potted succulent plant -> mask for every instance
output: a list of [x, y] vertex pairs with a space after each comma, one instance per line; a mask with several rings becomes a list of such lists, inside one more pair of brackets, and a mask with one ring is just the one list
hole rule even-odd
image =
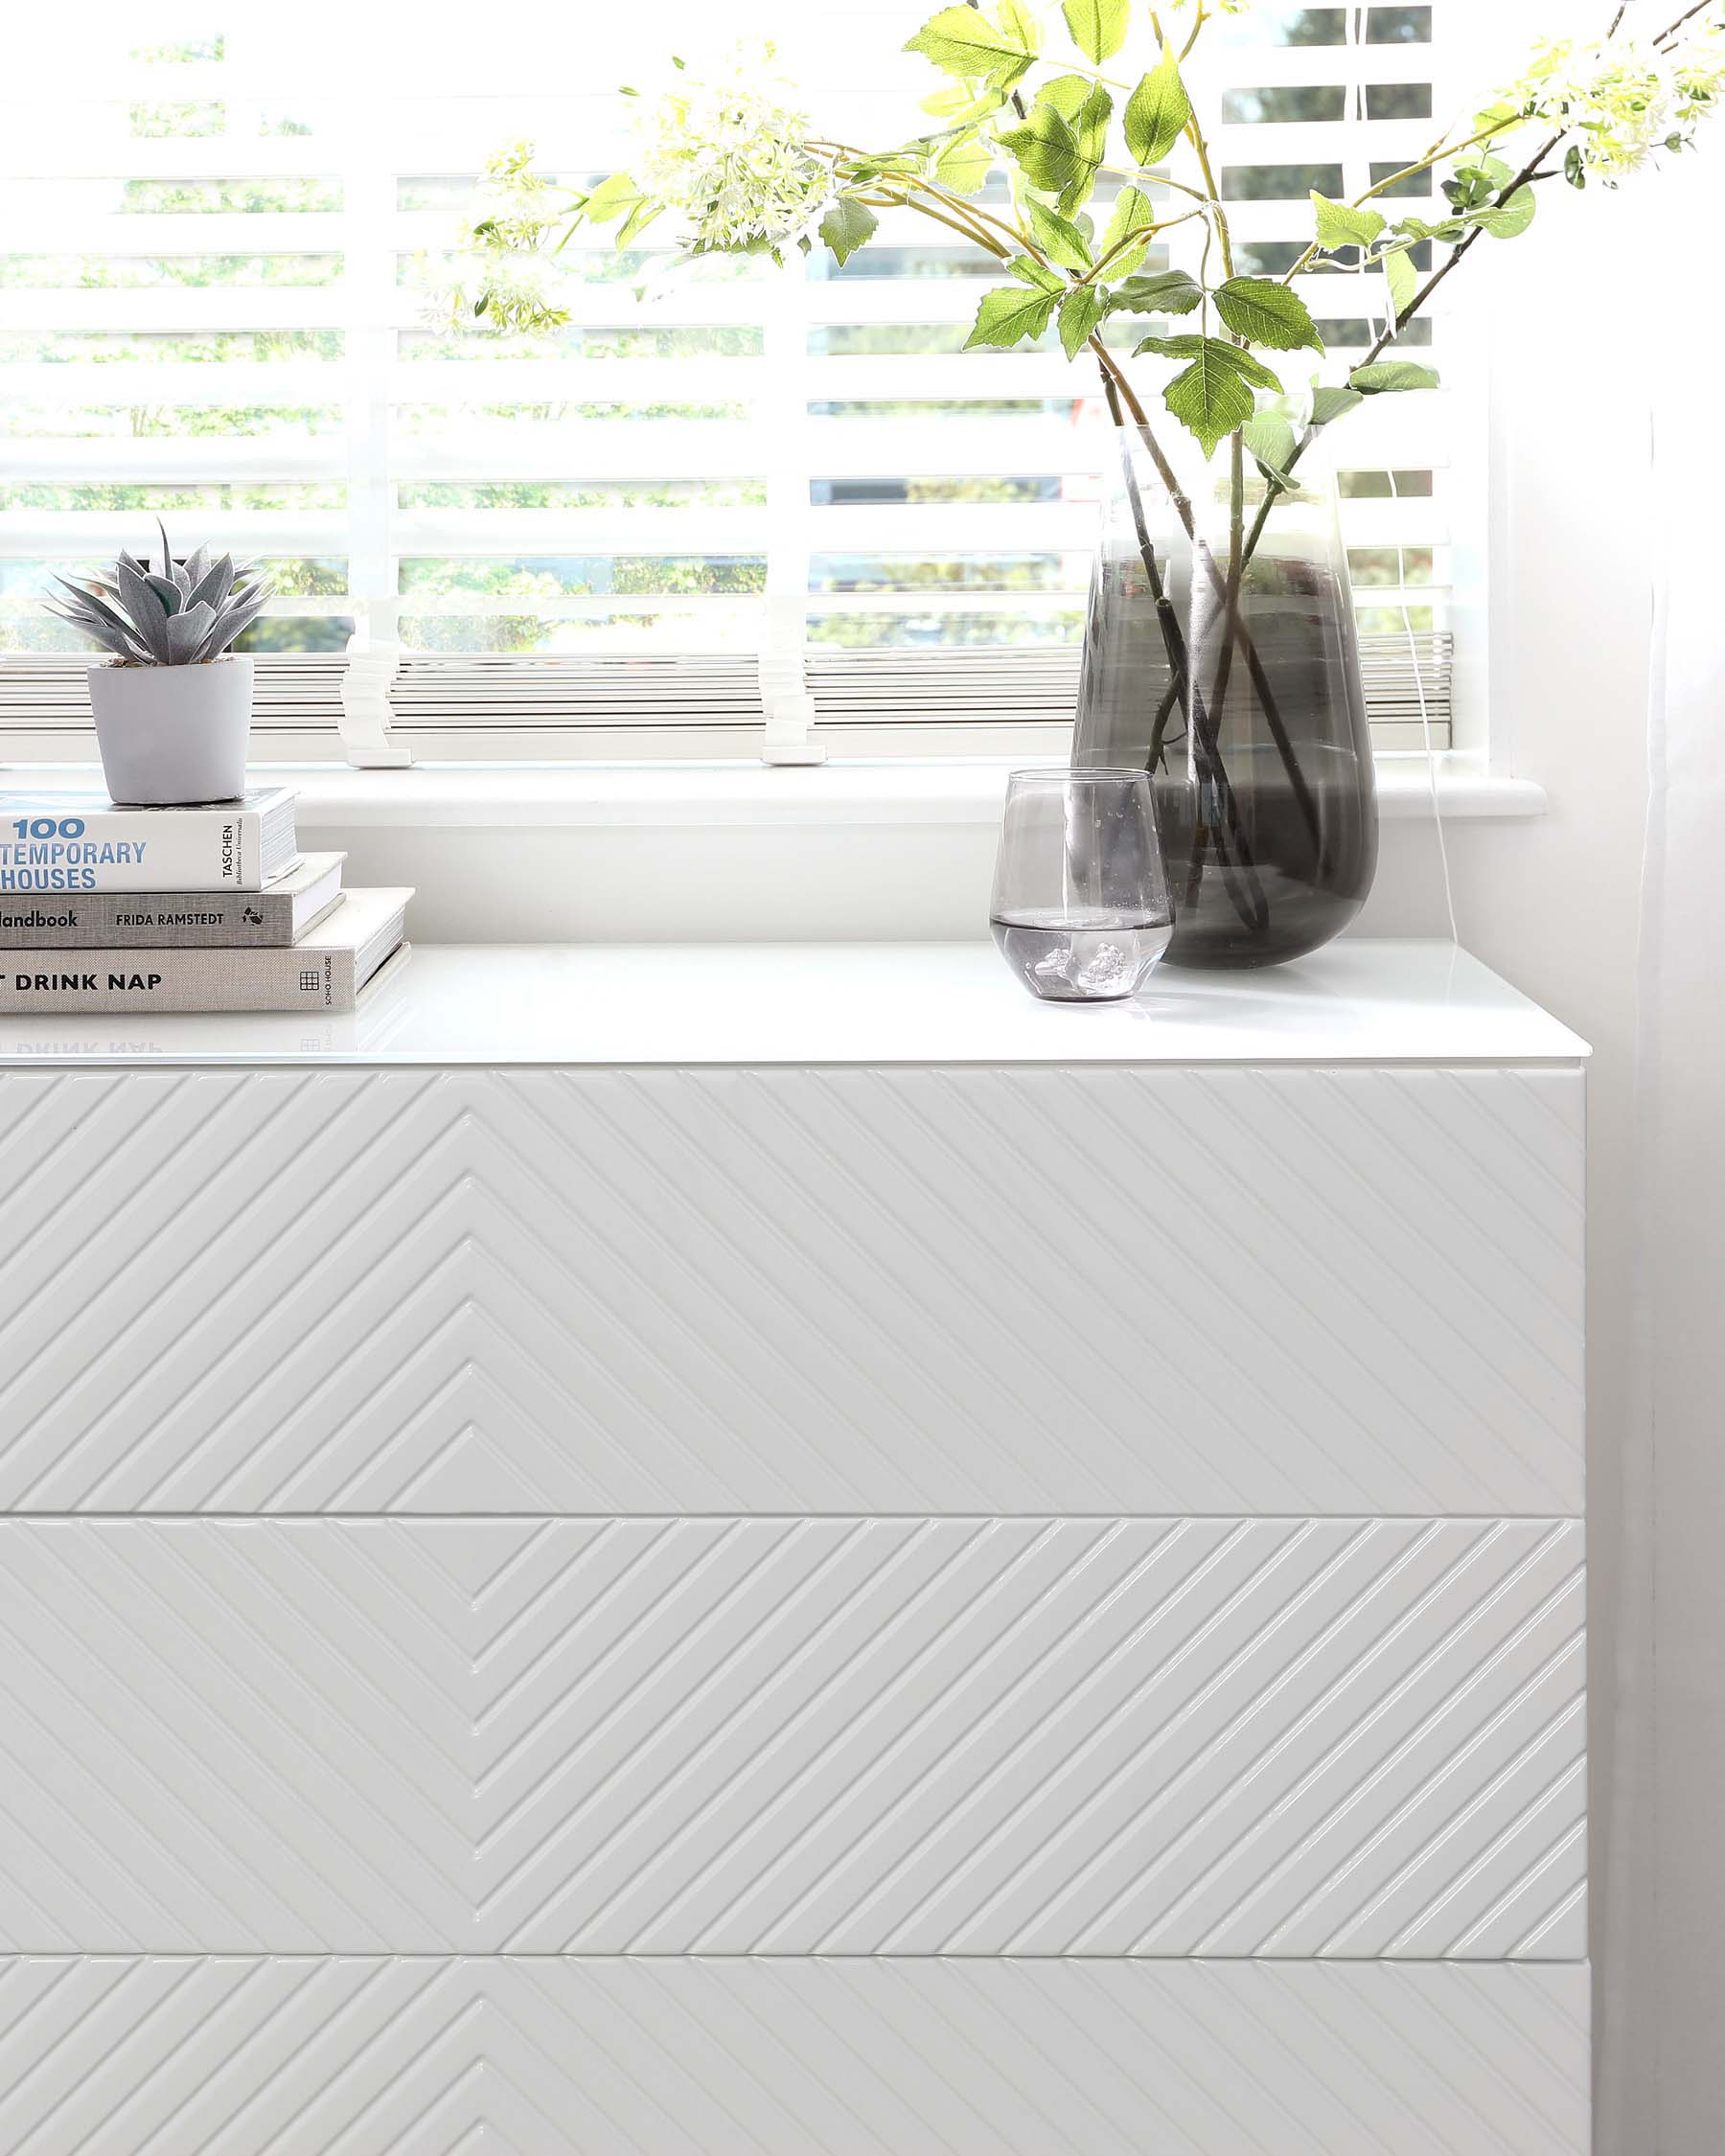
[[229, 648], [260, 613], [273, 586], [227, 555], [214, 557], [205, 545], [176, 562], [158, 519], [162, 546], [159, 570], [124, 550], [104, 575], [80, 584], [57, 577], [66, 600], [47, 610], [87, 635], [112, 656], [90, 669], [91, 703], [106, 784], [116, 803], [156, 806], [231, 799], [243, 793], [254, 673], [251, 660]]

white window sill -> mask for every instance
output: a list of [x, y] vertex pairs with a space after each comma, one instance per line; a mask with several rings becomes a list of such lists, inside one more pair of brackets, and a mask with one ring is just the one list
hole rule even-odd
[[[945, 761], [835, 761], [819, 767], [767, 767], [748, 762], [599, 764], [424, 764], [405, 770], [356, 770], [326, 764], [256, 766], [257, 775], [297, 787], [302, 826], [360, 829], [809, 826], [974, 826], [998, 822], [1008, 770], [1038, 760], [976, 759]], [[1445, 819], [1527, 818], [1545, 814], [1548, 796], [1536, 781], [1489, 775], [1464, 756], [1438, 757], [1436, 795]], [[1379, 801], [1386, 821], [1430, 817], [1435, 785], [1424, 757], [1413, 755], [1379, 759]]]
[[[431, 943], [915, 941], [973, 939], [986, 915], [1008, 761], [979, 758], [766, 768], [751, 762], [426, 765], [370, 772], [324, 762], [253, 766], [254, 780], [294, 785], [304, 842], [345, 852], [349, 883], [415, 887], [410, 922], [414, 940]], [[1434, 779], [1445, 820], [1534, 818], [1546, 811], [1546, 793], [1534, 782], [1491, 777], [1462, 757], [1380, 759], [1380, 795], [1386, 825], [1381, 871], [1358, 932], [1378, 937], [1442, 935], [1447, 928], [1430, 836]], [[96, 766], [33, 768], [22, 785], [99, 784]]]

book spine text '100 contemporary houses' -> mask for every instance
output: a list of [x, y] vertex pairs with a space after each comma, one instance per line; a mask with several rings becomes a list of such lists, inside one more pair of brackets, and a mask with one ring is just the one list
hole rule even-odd
[[259, 889], [288, 865], [293, 856], [292, 797], [286, 790], [274, 790], [238, 802], [181, 809], [121, 808], [103, 798], [0, 793], [0, 897], [68, 892], [130, 891], [163, 893]]

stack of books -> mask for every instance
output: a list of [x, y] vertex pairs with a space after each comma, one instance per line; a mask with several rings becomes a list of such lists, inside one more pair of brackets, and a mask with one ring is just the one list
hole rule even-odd
[[187, 808], [122, 808], [99, 793], [36, 792], [0, 789], [0, 1013], [350, 1010], [366, 985], [405, 956], [404, 919], [409, 888], [342, 889], [344, 855], [298, 852], [292, 791], [274, 787], [232, 802]]

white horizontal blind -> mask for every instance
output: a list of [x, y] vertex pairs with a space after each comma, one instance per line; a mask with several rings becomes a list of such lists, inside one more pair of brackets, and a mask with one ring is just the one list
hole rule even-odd
[[[0, 241], [0, 723], [15, 752], [64, 753], [64, 730], [88, 723], [80, 663], [36, 604], [45, 578], [145, 540], [159, 509], [177, 542], [211, 538], [271, 564], [283, 592], [249, 641], [261, 655], [260, 731], [286, 753], [335, 740], [348, 646], [403, 654], [386, 688], [397, 738], [420, 753], [760, 754], [764, 723], [854, 754], [1054, 745], [1069, 715], [1106, 443], [1092, 374], [1050, 350], [961, 354], [990, 261], [902, 213], [840, 273], [822, 253], [789, 275], [731, 264], [637, 301], [654, 234], [620, 263], [601, 233], [565, 255], [570, 329], [528, 346], [442, 331], [426, 298], [486, 153], [527, 135], [545, 169], [577, 179], [630, 160], [629, 104], [609, 87], [750, 29], [769, 34], [827, 131], [853, 143], [902, 137], [934, 74], [899, 48], [929, 9], [898, 0], [740, 0], [722, 18], [684, 0], [636, 37], [624, 11], [534, 4], [490, 11], [162, 9], [80, 12], [9, 26]], [[1308, 187], [1350, 195], [1423, 149], [1460, 93], [1443, 75], [1458, 0], [1424, 5], [1260, 10], [1219, 28], [1194, 85], [1225, 117], [1214, 147], [1246, 267], [1285, 268], [1309, 228]], [[1388, 745], [1448, 739], [1449, 398], [1387, 399], [1348, 422], [1345, 506], [1374, 717]], [[1363, 346], [1388, 304], [1378, 280], [1328, 274], [1302, 283], [1314, 312]]]

